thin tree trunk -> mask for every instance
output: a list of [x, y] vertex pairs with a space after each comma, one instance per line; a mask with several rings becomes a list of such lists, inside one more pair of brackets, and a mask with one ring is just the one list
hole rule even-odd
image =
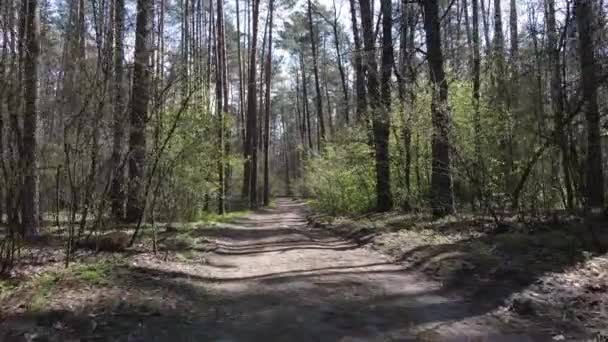
[[516, 0], [510, 0], [510, 20], [509, 24], [510, 28], [510, 82], [509, 105], [510, 108], [516, 111], [518, 110], [519, 94], [519, 47], [518, 24], [517, 7]]
[[463, 12], [465, 24], [466, 37], [467, 41], [467, 46], [470, 52], [472, 49], [472, 36], [470, 24], [470, 20], [468, 4], [468, 0], [463, 0]]
[[486, 10], [485, 1], [486, 0], [480, 0], [482, 18], [483, 24], [483, 28], [485, 44], [486, 55], [490, 55], [489, 50], [490, 52], [490, 47], [492, 46], [490, 38], [489, 30], [489, 25], [488, 20], [490, 12], [489, 4], [491, 0], [488, 0], [488, 7]]
[[112, 172], [114, 172], [110, 191], [112, 216], [119, 220], [124, 219], [125, 212], [124, 211], [125, 198], [124, 185], [124, 171], [122, 157], [124, 140], [125, 108], [125, 104], [123, 100], [123, 94], [124, 90], [123, 86], [124, 76], [123, 68], [124, 52], [123, 46], [124, 34], [124, 9], [125, 5], [124, 0], [115, 0], [114, 9], [114, 35], [115, 39], [114, 50], [114, 65], [113, 104], [113, 113], [112, 160]]
[[475, 150], [475, 154], [474, 158], [475, 162], [475, 173], [473, 182], [475, 182], [478, 189], [476, 196], [479, 201], [482, 201], [481, 192], [485, 185], [485, 172], [482, 160], [481, 143], [481, 130], [480, 107], [480, 76], [481, 60], [479, 26], [479, 11], [478, 4], [480, 0], [471, 0], [472, 4], [473, 18], [472, 16], [473, 31], [472, 35], [473, 53], [472, 65], [473, 81], [473, 92], [472, 96], [473, 108], [474, 138]]
[[[241, 135], [243, 145], [245, 145], [245, 135], [246, 127], [244, 114], [245, 112], [244, 84], [243, 79], [243, 67], [241, 51], [241, 42], [240, 19], [240, 10], [239, 6], [240, 0], [235, 0], [236, 4], [236, 27], [238, 39], [237, 42], [237, 51], [238, 67], [239, 89], [239, 117], [241, 121]], [[248, 157], [244, 155], [244, 159]], [[242, 149], [245, 150], [245, 148]]]
[[223, 215], [225, 211], [225, 204], [224, 202], [225, 194], [224, 190], [225, 186], [225, 169], [224, 154], [225, 150], [224, 131], [224, 112], [227, 107], [227, 93], [225, 85], [226, 79], [226, 75], [224, 35], [224, 5], [223, 0], [217, 0], [216, 5], [217, 15], [216, 20], [217, 20], [216, 52], [216, 111], [218, 122], [218, 150], [219, 156], [218, 161], [218, 214]]
[[339, 73], [343, 92], [344, 102], [343, 107], [345, 124], [349, 125], [350, 121], [348, 104], [349, 106], [349, 94], [348, 87], [346, 81], [346, 75], [343, 64], [342, 59], [342, 55], [340, 47], [340, 39], [338, 30], [339, 26], [338, 17], [335, 0], [333, 2], [333, 10], [334, 16], [333, 21], [331, 24], [334, 37], [334, 44], [336, 52]]
[[303, 105], [305, 117], [306, 128], [308, 139], [309, 148], [312, 152], [313, 149], [312, 132], [310, 116], [310, 111], [308, 103], [307, 86], [308, 81], [307, 80], [305, 66], [304, 61], [303, 48], [300, 51], [300, 62], [302, 73], [303, 100]]

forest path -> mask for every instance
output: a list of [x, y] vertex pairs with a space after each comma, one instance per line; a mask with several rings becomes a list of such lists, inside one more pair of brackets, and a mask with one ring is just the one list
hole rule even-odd
[[[209, 242], [206, 266], [194, 266], [191, 270], [169, 273], [184, 280], [190, 287], [202, 289], [205, 294], [199, 305], [205, 305], [205, 313], [181, 328], [162, 329], [154, 323], [139, 331], [144, 340], [199, 341], [496, 341], [539, 341], [523, 334], [505, 333], [498, 323], [478, 312], [462, 299], [446, 297], [440, 293], [441, 285], [426, 280], [420, 275], [406, 271], [404, 266], [393, 263], [378, 253], [306, 225], [306, 205], [294, 199], [278, 198], [275, 208], [261, 210], [216, 229], [200, 231]], [[485, 337], [480, 340], [473, 337]]]

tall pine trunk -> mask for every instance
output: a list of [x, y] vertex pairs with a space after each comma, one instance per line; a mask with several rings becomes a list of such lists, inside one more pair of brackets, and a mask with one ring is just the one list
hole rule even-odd
[[150, 95], [150, 69], [149, 71], [151, 29], [153, 5], [152, 0], [137, 0], [136, 29], [132, 89], [131, 108], [129, 117], [130, 125], [128, 160], [129, 166], [129, 183], [127, 201], [127, 210], [126, 214], [128, 222], [139, 222], [143, 217], [145, 207], [144, 188], [145, 184], [144, 180], [146, 167], [146, 129], [148, 106]]
[[270, 205], [269, 155], [270, 131], [271, 100], [271, 88], [272, 66], [272, 42], [273, 20], [273, 8], [274, 2], [273, 0], [269, 0], [269, 13], [268, 36], [268, 51], [266, 56], [265, 79], [266, 88], [265, 97], [264, 129], [264, 177], [263, 200], [264, 207]]
[[247, 101], [247, 119], [246, 146], [250, 158], [245, 161], [245, 175], [249, 180], [247, 188], [248, 192], [249, 208], [254, 209], [258, 207], [257, 198], [257, 109], [256, 82], [256, 66], [257, 40], [259, 9], [260, 0], [252, 0], [252, 35], [250, 38], [250, 52]]
[[380, 81], [381, 91], [381, 95], [380, 104], [373, 116], [373, 125], [375, 146], [377, 207], [377, 211], [387, 211], [391, 209], [393, 205], [390, 177], [390, 159], [389, 142], [390, 126], [391, 104], [391, 76], [393, 68], [394, 56], [392, 37], [392, 4], [391, 0], [381, 0], [382, 24], [383, 39], [382, 48], [381, 75]]
[[314, 25], [312, 15], [312, 4], [311, 0], [308, 0], [308, 4], [307, 11], [312, 55], [313, 63], [313, 70], [315, 81], [315, 98], [320, 137], [318, 144], [319, 146], [319, 150], [321, 150], [324, 141], [326, 137], [323, 109], [323, 96], [321, 92], [318, 63], [318, 56], [316, 36], [314, 29]]
[[583, 107], [583, 111], [585, 115], [587, 138], [585, 170], [585, 207], [593, 211], [604, 208], [604, 189], [602, 155], [602, 149], [600, 131], [600, 115], [597, 100], [598, 87], [597, 76], [598, 69], [595, 54], [595, 45], [594, 41], [595, 29], [594, 0], [575, 0], [575, 13], [579, 38], [579, 50]]
[[367, 107], [365, 81], [365, 73], [361, 55], [362, 55], [361, 44], [357, 20], [355, 0], [349, 0], [351, 16], [351, 25], [353, 32], [353, 37], [355, 50], [353, 59], [355, 72], [356, 105], [356, 120], [361, 121], [365, 118]]
[[217, 10], [216, 49], [215, 53], [216, 61], [216, 113], [218, 121], [218, 154], [219, 152], [218, 163], [218, 214], [223, 215], [225, 211], [225, 205], [224, 201], [225, 197], [225, 143], [224, 128], [225, 130], [224, 116], [224, 112], [227, 108], [226, 67], [225, 52], [224, 15], [224, 5], [223, 0], [217, 0], [216, 6]]
[[431, 180], [431, 208], [435, 216], [444, 216], [454, 212], [454, 203], [450, 138], [451, 130], [451, 121], [448, 100], [448, 86], [444, 71], [442, 50], [438, 0], [426, 0], [424, 4], [424, 26], [426, 34], [426, 40], [430, 80], [432, 85], [432, 102], [431, 107], [433, 127], [431, 146], [432, 161]]
[[22, 211], [23, 228], [25, 237], [34, 237], [39, 235], [39, 189], [38, 156], [37, 152], [38, 144], [37, 138], [38, 124], [37, 106], [38, 80], [38, 62], [39, 57], [37, 12], [38, 8], [38, 0], [24, 0], [23, 24], [25, 41], [21, 46], [23, 50], [23, 88], [24, 92], [23, 123], [23, 152], [21, 156], [23, 168]]

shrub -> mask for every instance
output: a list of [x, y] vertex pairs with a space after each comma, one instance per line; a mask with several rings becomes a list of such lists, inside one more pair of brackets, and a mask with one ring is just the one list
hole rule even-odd
[[373, 158], [370, 158], [371, 151], [366, 141], [367, 137], [356, 132], [351, 132], [337, 142], [327, 146], [322, 154], [307, 160], [304, 184], [307, 192], [314, 198], [312, 205], [315, 209], [332, 215], [349, 214], [367, 211], [375, 204]]

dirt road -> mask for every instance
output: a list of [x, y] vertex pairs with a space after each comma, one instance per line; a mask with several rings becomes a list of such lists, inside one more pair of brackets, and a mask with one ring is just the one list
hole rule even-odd
[[276, 200], [276, 208], [263, 210], [214, 228], [202, 227], [191, 232], [197, 236], [195, 245], [190, 247], [188, 260], [172, 258], [142, 257], [131, 259], [126, 267], [112, 272], [118, 274], [112, 283], [102, 288], [79, 288], [62, 290], [51, 298], [46, 312], [32, 314], [26, 311], [5, 321], [6, 326], [13, 325], [11, 336], [28, 337], [13, 326], [21, 325], [24, 332], [38, 331], [37, 336], [51, 336], [44, 341], [223, 341], [291, 341], [467, 341], [518, 342], [551, 340], [506, 327], [475, 305], [456, 297], [446, 296], [441, 290], [441, 286], [407, 270], [406, 266], [393, 263], [379, 253], [308, 226], [306, 222], [306, 206], [299, 201], [284, 198]]
[[[305, 216], [305, 206], [300, 202], [285, 198], [277, 200], [276, 208], [260, 211], [223, 227], [205, 233], [210, 243], [206, 266], [194, 267], [190, 270], [173, 274], [186, 279], [190, 286], [204, 288], [208, 312], [177, 333], [173, 328], [166, 332], [178, 340], [207, 341], [495, 341], [537, 341], [541, 340], [502, 326], [460, 299], [447, 297], [440, 293], [440, 285], [426, 280], [421, 276], [404, 271], [404, 266], [392, 263], [378, 253], [307, 226]], [[151, 337], [145, 328], [139, 331], [147, 338], [162, 338], [156, 331]]]

